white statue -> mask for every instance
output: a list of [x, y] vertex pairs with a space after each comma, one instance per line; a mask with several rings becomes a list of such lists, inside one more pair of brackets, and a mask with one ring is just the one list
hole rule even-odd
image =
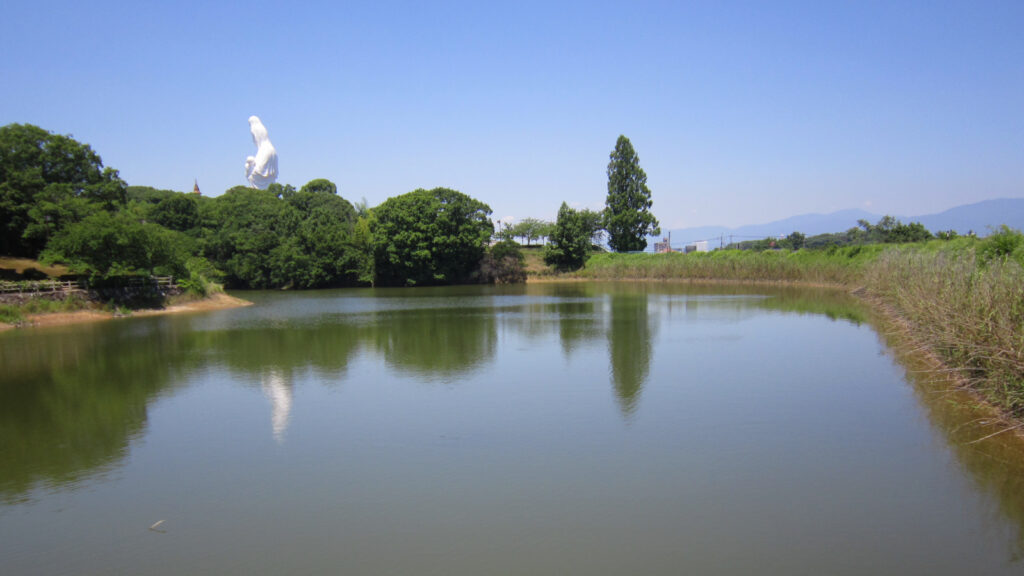
[[246, 175], [251, 188], [265, 189], [277, 179], [278, 164], [276, 151], [269, 139], [267, 130], [257, 116], [250, 116], [248, 120], [254, 144], [258, 147], [255, 156], [247, 156], [246, 161]]

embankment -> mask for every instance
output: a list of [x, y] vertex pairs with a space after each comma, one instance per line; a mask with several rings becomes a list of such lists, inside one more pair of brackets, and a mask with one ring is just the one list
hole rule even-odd
[[222, 292], [218, 292], [199, 299], [178, 299], [170, 301], [167, 306], [161, 308], [141, 309], [129, 311], [110, 309], [94, 303], [82, 302], [73, 307], [67, 306], [41, 311], [36, 308], [26, 308], [16, 322], [0, 322], [0, 330], [10, 329], [20, 326], [52, 326], [109, 320], [122, 317], [136, 317], [195, 312], [234, 308], [252, 305], [248, 301], [234, 297]]

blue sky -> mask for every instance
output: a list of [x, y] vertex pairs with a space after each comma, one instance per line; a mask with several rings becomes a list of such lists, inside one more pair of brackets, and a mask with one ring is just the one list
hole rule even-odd
[[344, 197], [374, 204], [418, 187], [450, 186], [491, 205], [494, 219], [534, 217], [553, 219], [561, 202], [597, 209], [605, 204], [607, 159], [619, 134], [629, 136], [641, 159], [662, 228], [761, 223], [798, 214], [860, 207], [879, 214], [919, 215], [989, 198], [1024, 197], [1024, 2], [511, 2], [222, 3], [218, 2], [62, 2], [7, 0], [0, 48], [0, 124], [31, 123], [90, 144], [130, 184], [190, 191], [194, 177], [208, 196], [244, 182], [244, 158], [254, 152], [246, 118], [260, 115], [279, 154], [280, 182], [299, 186], [314, 178], [330, 178]]

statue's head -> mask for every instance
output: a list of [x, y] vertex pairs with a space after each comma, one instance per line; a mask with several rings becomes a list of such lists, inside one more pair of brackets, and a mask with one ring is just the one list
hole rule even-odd
[[250, 129], [254, 143], [258, 146], [264, 141], [269, 139], [267, 130], [258, 117], [254, 115], [249, 117], [248, 121], [250, 125]]

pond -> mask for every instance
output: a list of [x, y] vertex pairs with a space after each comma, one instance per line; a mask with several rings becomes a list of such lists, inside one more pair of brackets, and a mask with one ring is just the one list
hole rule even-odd
[[824, 291], [652, 284], [555, 283], [520, 286], [242, 293], [256, 305], [234, 310], [11, 331], [0, 334], [0, 558], [4, 574], [558, 574], [1017, 574], [1024, 571], [1024, 449], [1012, 433], [973, 443], [993, 430], [986, 414], [913, 356], [891, 352], [885, 329], [849, 295]]

